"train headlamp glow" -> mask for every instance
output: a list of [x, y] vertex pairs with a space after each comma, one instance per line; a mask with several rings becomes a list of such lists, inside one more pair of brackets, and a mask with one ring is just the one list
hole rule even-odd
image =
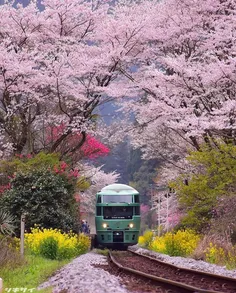
[[130, 228], [133, 228], [134, 226], [133, 222], [132, 224], [131, 222], [129, 225]]
[[102, 224], [103, 228], [107, 228], [109, 226], [105, 223]]

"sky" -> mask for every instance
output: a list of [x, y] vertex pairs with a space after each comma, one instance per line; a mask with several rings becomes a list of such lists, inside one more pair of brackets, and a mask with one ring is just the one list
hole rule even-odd
[[[15, 0], [14, 4], [16, 5], [17, 3], [21, 3], [25, 6], [27, 6], [30, 1], [31, 0]], [[42, 7], [41, 2], [41, 0], [37, 0], [38, 4], [39, 3], [38, 7], [39, 6], [40, 9]], [[0, 5], [4, 4], [4, 1], [6, 0], [0, 0]]]

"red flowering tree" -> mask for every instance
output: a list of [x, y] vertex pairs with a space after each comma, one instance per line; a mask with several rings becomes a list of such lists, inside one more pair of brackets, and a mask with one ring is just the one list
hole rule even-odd
[[[69, 135], [64, 141], [57, 149], [61, 153], [61, 157], [65, 157], [69, 155], [73, 162], [78, 162], [80, 159], [85, 158], [93, 159], [98, 157], [107, 155], [110, 151], [108, 147], [107, 147], [94, 137], [83, 132], [76, 132]], [[62, 136], [66, 129], [66, 125], [63, 123], [58, 126], [52, 126], [47, 129], [47, 145], [52, 145]], [[78, 142], [79, 141], [82, 143], [78, 144]]]

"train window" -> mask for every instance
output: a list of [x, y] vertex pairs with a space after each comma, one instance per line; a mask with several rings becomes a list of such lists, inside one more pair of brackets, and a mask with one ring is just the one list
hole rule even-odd
[[135, 215], [140, 215], [140, 206], [136, 206], [134, 207], [135, 209]]
[[135, 203], [139, 203], [139, 195], [134, 195], [134, 201]]
[[96, 210], [96, 212], [97, 216], [101, 216], [101, 207], [97, 207]]
[[103, 203], [132, 203], [132, 195], [103, 195]]
[[101, 195], [98, 195], [97, 199], [97, 203], [101, 203]]
[[133, 213], [133, 207], [129, 206], [122, 206], [124, 207], [116, 206], [112, 206], [107, 207], [104, 207], [103, 209], [103, 213], [104, 219], [132, 219]]

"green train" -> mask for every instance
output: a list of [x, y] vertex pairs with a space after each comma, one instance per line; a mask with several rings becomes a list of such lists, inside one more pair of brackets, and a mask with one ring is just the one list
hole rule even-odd
[[126, 248], [131, 245], [137, 244], [140, 230], [140, 200], [138, 191], [128, 185], [122, 184], [112, 184], [105, 187], [99, 192], [96, 195], [96, 207], [95, 222], [96, 228], [95, 245], [96, 247], [100, 246], [110, 248]]

